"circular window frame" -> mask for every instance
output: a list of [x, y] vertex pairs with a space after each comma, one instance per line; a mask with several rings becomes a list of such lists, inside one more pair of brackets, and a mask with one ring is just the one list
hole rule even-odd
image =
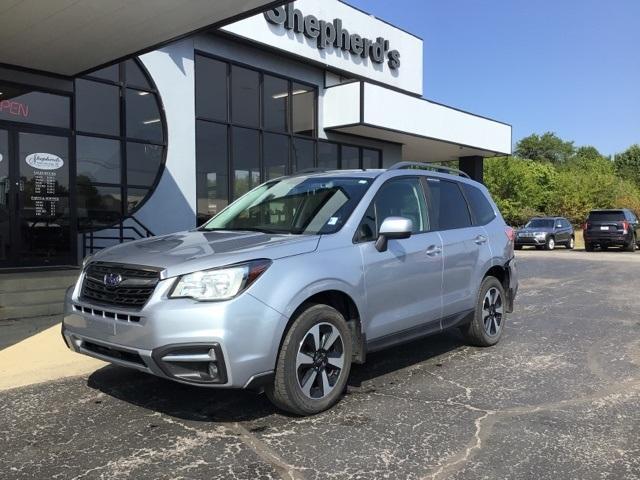
[[[131, 218], [137, 223], [141, 223], [135, 216], [146, 204], [157, 189], [166, 168], [169, 145], [168, 125], [165, 107], [162, 97], [155, 81], [142, 61], [137, 56], [117, 63], [119, 73], [124, 70], [124, 82], [121, 74], [117, 82], [89, 74], [78, 78], [85, 80], [94, 81], [104, 84], [117, 86], [120, 90], [120, 102], [119, 106], [120, 118], [120, 131], [118, 136], [109, 136], [83, 131], [78, 131], [75, 124], [75, 110], [74, 114], [74, 151], [78, 136], [98, 138], [110, 138], [121, 142], [121, 150], [125, 156], [120, 158], [120, 169], [126, 169], [129, 163], [127, 150], [130, 143], [160, 147], [162, 151], [160, 162], [153, 181], [149, 187], [141, 185], [129, 185], [128, 181], [124, 184], [112, 184], [95, 181], [96, 186], [120, 187], [121, 202], [120, 217], [116, 222], [82, 229], [79, 223], [77, 229], [78, 234], [89, 234], [105, 230], [116, 228], [120, 225], [124, 225], [127, 219]], [[152, 141], [139, 138], [128, 137], [126, 129], [126, 113], [127, 105], [126, 94], [128, 90], [143, 92], [148, 92], [154, 96], [160, 118], [163, 139], [161, 143], [156, 143]], [[145, 77], [149, 84], [149, 89], [127, 81], [126, 72], [126, 61], [133, 61]], [[130, 212], [129, 210], [128, 199], [128, 192], [130, 188], [139, 190], [148, 189], [147, 193]], [[145, 231], [150, 231], [144, 225]], [[74, 104], [76, 101], [74, 92]]]

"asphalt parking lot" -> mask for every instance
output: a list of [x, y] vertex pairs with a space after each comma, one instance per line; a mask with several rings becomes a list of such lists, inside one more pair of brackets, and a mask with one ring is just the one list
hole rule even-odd
[[640, 252], [518, 251], [521, 290], [502, 343], [489, 350], [467, 347], [454, 331], [370, 356], [367, 365], [354, 367], [347, 395], [335, 409], [311, 418], [298, 418], [277, 413], [264, 397], [244, 392], [214, 392], [183, 386], [110, 365], [89, 375], [0, 392], [0, 478], [121, 479], [210, 479], [214, 478], [369, 479], [640, 479]]

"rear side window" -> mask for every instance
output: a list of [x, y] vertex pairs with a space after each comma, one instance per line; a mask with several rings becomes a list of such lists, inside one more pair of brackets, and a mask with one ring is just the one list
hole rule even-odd
[[589, 221], [606, 222], [614, 222], [621, 221], [625, 220], [625, 216], [623, 211], [592, 211], [589, 216]]
[[464, 183], [462, 185], [469, 202], [469, 206], [475, 218], [476, 223], [479, 225], [485, 225], [491, 222], [496, 216], [493, 208], [483, 192], [478, 188], [468, 184]]
[[361, 242], [372, 241], [377, 239], [380, 226], [387, 217], [404, 217], [413, 221], [413, 234], [429, 231], [429, 219], [425, 200], [421, 184], [417, 178], [409, 177], [389, 181], [382, 185], [362, 220], [357, 233], [356, 241]]
[[432, 178], [428, 178], [426, 182], [429, 194], [429, 200], [431, 211], [431, 225], [433, 230], [449, 230], [453, 229], [466, 228], [472, 225], [468, 206], [458, 183], [449, 181]]

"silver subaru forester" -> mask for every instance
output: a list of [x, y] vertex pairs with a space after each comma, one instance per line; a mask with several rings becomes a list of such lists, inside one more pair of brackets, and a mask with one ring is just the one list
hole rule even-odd
[[503, 332], [507, 313], [512, 311], [517, 288], [513, 230], [506, 225], [485, 187], [452, 171], [432, 171], [423, 164], [400, 163], [387, 170], [309, 171], [270, 181], [250, 191], [198, 229], [131, 242], [105, 249], [85, 260], [79, 280], [67, 293], [62, 335], [69, 348], [77, 352], [180, 382], [207, 387], [263, 390], [277, 407], [301, 415], [315, 414], [336, 404], [345, 389], [352, 363], [364, 363], [368, 353], [457, 326], [472, 345], [491, 346], [498, 342]]

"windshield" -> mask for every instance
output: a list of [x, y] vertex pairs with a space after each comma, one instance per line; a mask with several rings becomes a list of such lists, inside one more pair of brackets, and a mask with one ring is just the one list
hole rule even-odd
[[208, 231], [218, 230], [259, 231], [267, 233], [288, 234], [325, 234], [337, 232], [344, 224], [371, 184], [373, 179], [336, 177], [293, 177], [267, 183], [256, 188], [233, 203], [201, 228]]
[[554, 220], [552, 219], [531, 219], [525, 226], [525, 228], [553, 228], [554, 226]]

